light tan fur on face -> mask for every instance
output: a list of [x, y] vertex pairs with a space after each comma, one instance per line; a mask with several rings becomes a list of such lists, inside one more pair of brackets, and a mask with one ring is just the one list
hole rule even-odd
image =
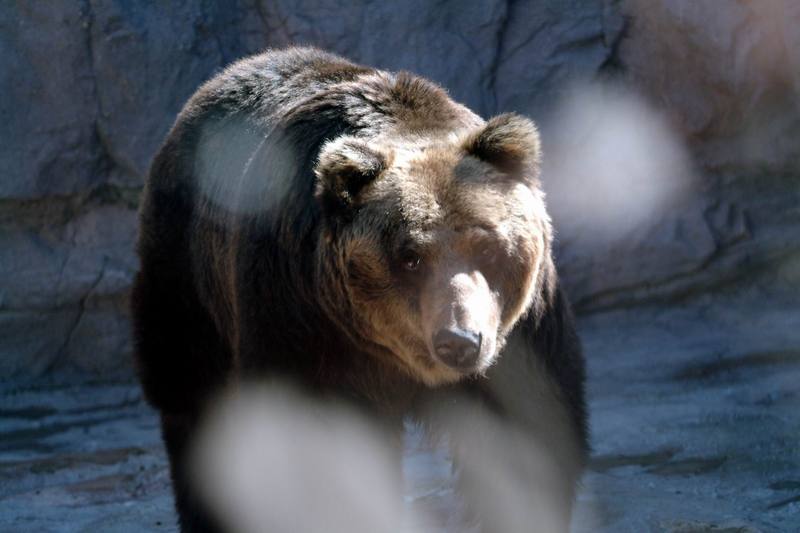
[[[325, 157], [347, 168], [341, 157], [363, 161], [365, 152], [381, 155], [372, 159], [389, 162], [377, 178], [365, 185], [351, 201], [358, 214], [340, 245], [339, 267], [346, 273], [341, 281], [358, 335], [369, 340], [375, 354], [392, 362], [428, 386], [455, 382], [471, 374], [482, 374], [495, 362], [516, 322], [540, 299], [542, 266], [549, 257], [550, 226], [535, 175], [538, 170], [538, 137], [530, 121], [513, 116], [501, 116], [476, 132], [465, 134], [455, 132], [435, 140], [411, 135], [371, 140], [368, 150], [356, 150], [354, 156], [328, 148]], [[478, 363], [468, 372], [458, 372], [436, 359], [432, 338], [441, 328], [456, 328], [480, 333], [482, 340]], [[399, 273], [394, 250], [401, 242], [410, 243], [422, 258], [420, 273]], [[389, 219], [398, 221], [386, 231], [394, 235], [391, 242], [384, 242], [377, 227]]]
[[420, 320], [422, 327], [423, 336], [427, 341], [427, 347], [430, 354], [435, 354], [433, 339], [437, 331], [444, 329], [478, 332], [482, 337], [480, 354], [474, 372], [482, 373], [493, 363], [496, 355], [497, 335], [501, 312], [500, 294], [493, 290], [479, 270], [468, 268], [454, 268], [450, 269], [439, 267], [439, 276], [432, 279], [422, 294]]

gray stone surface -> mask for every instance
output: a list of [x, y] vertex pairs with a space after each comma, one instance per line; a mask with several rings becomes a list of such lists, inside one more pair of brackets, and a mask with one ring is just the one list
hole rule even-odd
[[70, 193], [104, 181], [98, 164], [99, 154], [94, 126], [96, 111], [96, 96], [86, 40], [85, 17], [79, 3], [61, 2], [52, 5], [38, 4], [4, 3], [0, 9], [0, 48], [2, 60], [0, 91], [4, 96], [0, 104], [0, 165], [3, 174], [0, 182], [0, 198], [27, 198]]
[[682, 134], [694, 144], [706, 165], [721, 168], [763, 167], [796, 169], [800, 159], [800, 149], [795, 141], [800, 131], [800, 35], [798, 28], [800, 4], [791, 0], [777, 0], [766, 2], [732, 2], [712, 3], [683, 0], [651, 2], [646, 0], [627, 1], [625, 11], [629, 18], [628, 39], [621, 41], [619, 59], [630, 78], [667, 111]]
[[[617, 311], [593, 315], [584, 321], [585, 340], [590, 358], [590, 389], [594, 453], [575, 521], [579, 529], [613, 531], [729, 531], [797, 531], [800, 526], [800, 508], [796, 481], [800, 473], [800, 457], [797, 446], [800, 429], [800, 396], [797, 385], [800, 374], [800, 317], [795, 311], [798, 291], [786, 294], [783, 288], [771, 291], [734, 290], [684, 303], [676, 308], [648, 307], [635, 312]], [[765, 296], [772, 301], [756, 309], [752, 304]]]
[[124, 195], [117, 190], [98, 189], [86, 197], [60, 197], [21, 203], [10, 203], [0, 209], [0, 247], [3, 251], [0, 261], [0, 375], [29, 377], [43, 375], [51, 371], [77, 371], [97, 375], [130, 374], [130, 338], [127, 305], [130, 283], [137, 264], [132, 246], [136, 230], [135, 193]]
[[2, 405], [2, 439], [0, 448], [0, 531], [60, 532], [68, 531], [176, 531], [166, 460], [160, 441], [156, 416], [143, 405], [139, 389], [133, 384], [82, 386], [48, 383], [41, 388], [34, 387], [4, 391]]

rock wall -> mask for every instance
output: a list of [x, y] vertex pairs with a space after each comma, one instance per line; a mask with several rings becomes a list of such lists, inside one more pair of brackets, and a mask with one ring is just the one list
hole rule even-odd
[[[658, 2], [493, 0], [473, 3], [412, 1], [355, 5], [337, 0], [243, 0], [221, 3], [192, 0], [154, 5], [115, 0], [43, 3], [7, 2], [0, 5], [0, 217], [0, 377], [37, 376], [50, 372], [124, 376], [130, 372], [130, 342], [127, 301], [135, 266], [136, 207], [147, 165], [184, 101], [202, 83], [230, 61], [268, 47], [311, 43], [381, 68], [411, 70], [441, 83], [458, 99], [486, 116], [511, 109], [527, 114], [544, 124], [545, 145], [558, 117], [552, 112], [571, 85], [581, 80], [611, 79], [633, 88], [666, 116], [694, 156], [695, 176], [692, 192], [659, 216], [598, 247], [562, 232], [560, 256], [568, 286], [581, 312], [681, 297], [738, 279], [755, 269], [769, 268], [798, 254], [798, 119], [800, 12], [792, 2], [742, 2], [699, 4], [690, 1]], [[557, 225], [571, 215], [554, 205]], [[787, 282], [797, 284], [797, 273], [790, 269]]]
[[39, 375], [52, 370], [87, 370], [93, 373], [129, 373], [130, 345], [127, 300], [136, 261], [133, 249], [136, 231], [136, 204], [148, 163], [183, 103], [200, 84], [225, 64], [266, 44], [264, 37], [251, 42], [241, 27], [252, 11], [204, 2], [167, 3], [158, 7], [119, 1], [97, 1], [47, 3], [7, 2], [0, 5], [0, 94], [5, 95], [0, 104], [0, 241], [0, 376]]
[[[621, 6], [627, 24], [613, 59], [614, 77], [643, 96], [667, 123], [691, 156], [688, 189], [663, 210], [611, 243], [565, 249], [562, 261], [579, 308], [587, 311], [651, 301], [667, 303], [693, 296], [709, 297], [724, 287], [747, 287], [754, 293], [753, 310], [759, 307], [757, 292], [780, 287], [800, 297], [800, 273], [796, 266], [800, 242], [800, 217], [797, 208], [800, 190], [800, 4], [791, 0], [711, 2], [630, 0]], [[763, 272], [784, 272], [763, 288], [756, 280]], [[628, 172], [631, 165], [619, 164], [615, 169]], [[661, 150], [653, 150], [647, 157], [662, 157]]]

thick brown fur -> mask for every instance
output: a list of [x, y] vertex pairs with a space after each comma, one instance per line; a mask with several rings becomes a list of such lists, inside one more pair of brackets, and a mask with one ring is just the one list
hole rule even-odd
[[[520, 427], [538, 427], [526, 390], [509, 399], [501, 380], [506, 345], [513, 346], [516, 357], [535, 365], [547, 386], [577, 467], [565, 473], [570, 497], [587, 448], [583, 360], [569, 307], [559, 287], [551, 252], [552, 233], [537, 178], [540, 154], [538, 135], [531, 121], [510, 113], [485, 122], [430, 82], [407, 73], [393, 74], [356, 65], [310, 47], [267, 52], [238, 62], [202, 86], [186, 104], [152, 164], [141, 207], [138, 252], [142, 263], [134, 285], [133, 304], [137, 364], [145, 396], [161, 413], [182, 531], [212, 531], [218, 527], [197, 499], [185, 470], [186, 457], [199, 419], [218, 390], [246, 379], [289, 380], [310, 393], [347, 398], [381, 421], [396, 424], [440, 393], [473, 398]], [[468, 327], [484, 332], [478, 361], [468, 370], [455, 370], [438, 359], [431, 344], [433, 328]]]

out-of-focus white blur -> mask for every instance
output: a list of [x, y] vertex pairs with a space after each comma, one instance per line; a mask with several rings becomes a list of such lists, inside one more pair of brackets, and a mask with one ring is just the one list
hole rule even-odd
[[[570, 480], [560, 479], [561, 470], [551, 451], [536, 436], [508, 425], [486, 410], [465, 400], [437, 404], [428, 414], [426, 426], [434, 428], [432, 437], [421, 437], [419, 425], [406, 424], [406, 431], [412, 432], [401, 458], [401, 447], [364, 418], [338, 404], [320, 403], [286, 387], [253, 387], [225, 396], [206, 422], [193, 456], [193, 473], [206, 502], [229, 530], [246, 533], [315, 531], [357, 533], [394, 532], [459, 532], [492, 531], [498, 533], [568, 531], [570, 489], [564, 490]], [[451, 470], [451, 456], [457, 471]]]
[[202, 493], [214, 512], [231, 531], [248, 533], [263, 532], [345, 532], [349, 533], [396, 532], [402, 513], [402, 493], [399, 458], [385, 436], [354, 413], [339, 406], [314, 402], [288, 389], [280, 387], [243, 389], [224, 398], [209, 419], [194, 453], [194, 471]]
[[691, 183], [691, 168], [687, 152], [669, 126], [665, 118], [634, 93], [614, 85], [595, 83], [574, 87], [557, 107], [545, 126], [542, 180], [548, 196], [548, 206], [559, 232], [566, 240], [593, 241], [611, 241], [623, 238], [630, 231], [663, 213], [687, 191]]
[[[444, 406], [434, 417], [440, 422], [436, 430], [445, 432], [451, 445], [458, 478], [458, 490], [462, 492], [466, 520], [482, 525], [480, 530], [505, 533], [522, 532], [544, 533], [568, 531], [570, 513], [571, 487], [566, 487], [573, 482], [565, 476], [556, 456], [540, 437], [508, 423], [479, 407], [461, 405], [460, 407]], [[464, 531], [464, 527], [453, 531]]]
[[208, 203], [230, 213], [267, 216], [278, 212], [278, 208], [287, 201], [298, 167], [302, 162], [282, 130], [275, 128], [268, 133], [242, 119], [230, 118], [222, 122], [208, 125], [202, 132], [195, 160], [196, 177], [201, 194]]

